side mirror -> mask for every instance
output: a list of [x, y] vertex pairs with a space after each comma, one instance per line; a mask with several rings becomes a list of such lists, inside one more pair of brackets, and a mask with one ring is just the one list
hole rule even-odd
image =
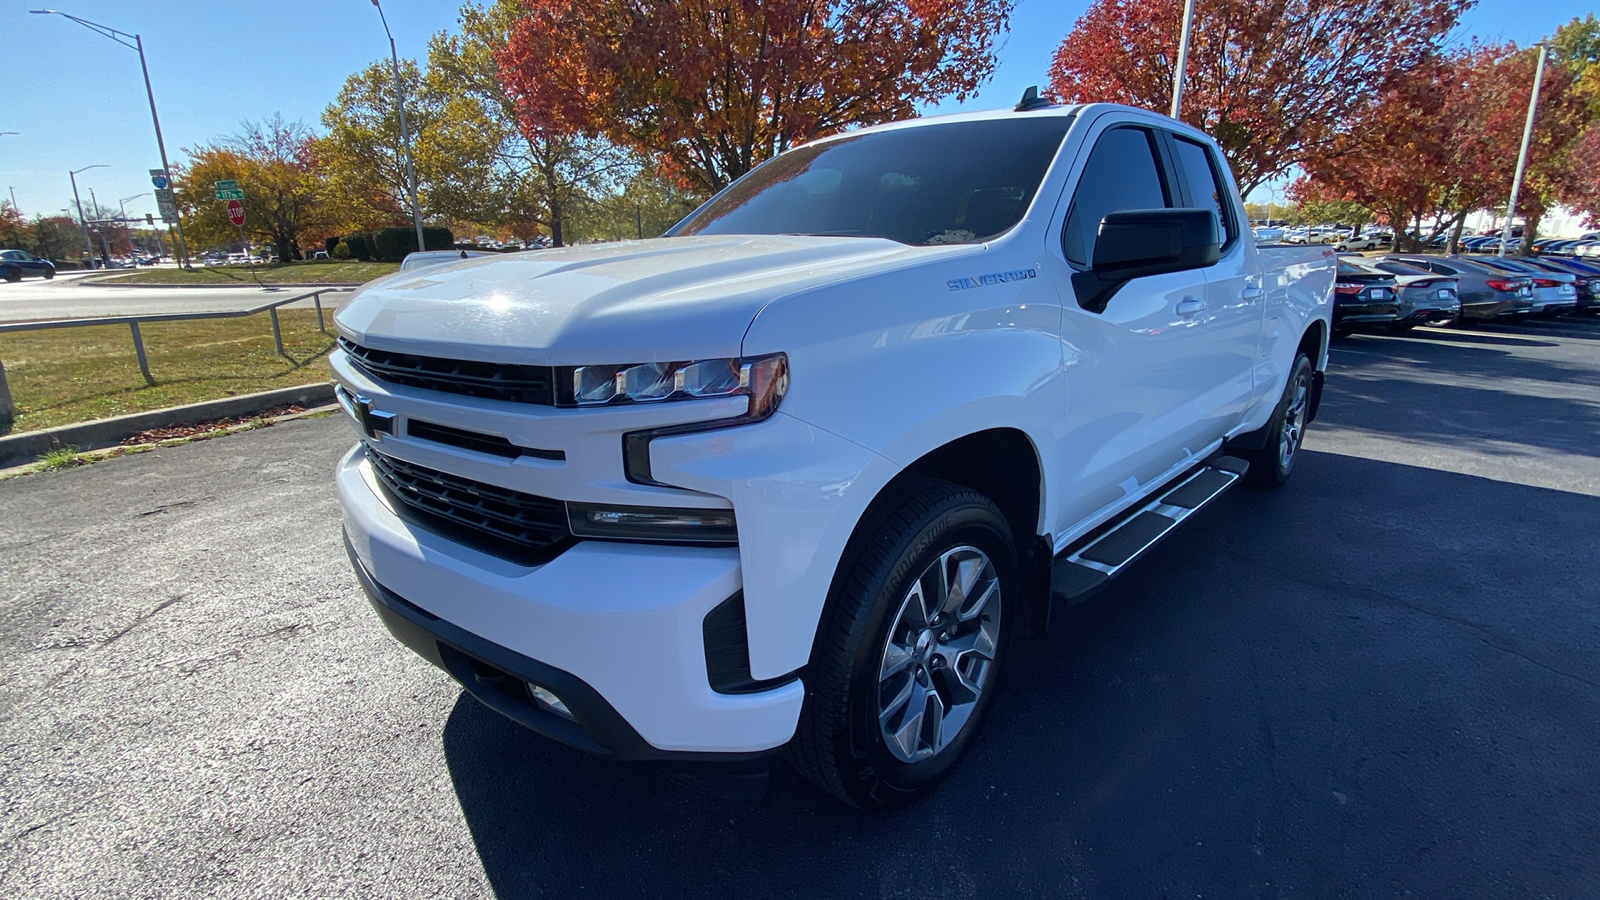
[[1090, 271], [1074, 273], [1071, 280], [1078, 302], [1086, 310], [1101, 314], [1115, 293], [1129, 280], [1152, 275], [1205, 268], [1216, 263], [1221, 255], [1216, 213], [1210, 209], [1186, 208], [1177, 209], [1124, 210], [1108, 214], [1101, 222]]

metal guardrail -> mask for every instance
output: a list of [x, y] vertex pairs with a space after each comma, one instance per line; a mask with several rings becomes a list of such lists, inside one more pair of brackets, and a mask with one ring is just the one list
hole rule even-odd
[[0, 333], [61, 328], [125, 324], [129, 326], [139, 368], [147, 384], [154, 386], [155, 382], [150, 371], [140, 329], [141, 323], [246, 317], [265, 311], [270, 315], [277, 354], [288, 358], [283, 346], [278, 311], [281, 306], [308, 299], [313, 300], [317, 314], [319, 332], [327, 333], [321, 297], [325, 293], [348, 292], [356, 289], [351, 287], [327, 287], [242, 310], [231, 311], [79, 318], [0, 324]]

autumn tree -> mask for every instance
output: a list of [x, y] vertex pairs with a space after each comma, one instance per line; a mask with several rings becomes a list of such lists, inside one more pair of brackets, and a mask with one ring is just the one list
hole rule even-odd
[[1554, 199], [1581, 215], [1589, 226], [1600, 224], [1600, 20], [1591, 14], [1581, 19], [1575, 18], [1557, 30], [1552, 40], [1552, 58], [1570, 74], [1573, 84], [1573, 92], [1584, 105], [1586, 123], [1582, 132], [1569, 146], [1566, 166], [1554, 185]]
[[581, 238], [616, 240], [657, 237], [697, 208], [706, 198], [705, 194], [684, 187], [678, 178], [666, 175], [642, 163], [619, 189], [590, 198], [582, 207], [574, 223], [574, 231]]
[[[1470, 0], [1208, 0], [1196, 4], [1185, 81], [1181, 119], [1210, 133], [1223, 148], [1244, 193], [1304, 162], [1340, 138], [1358, 113], [1376, 101], [1379, 94], [1434, 56]], [[1051, 89], [1063, 100], [1118, 102], [1165, 112], [1169, 110], [1184, 0], [1094, 0], [1056, 51], [1050, 71]]]
[[[401, 125], [391, 61], [383, 59], [348, 77], [334, 100], [320, 117], [326, 132], [312, 149], [327, 171], [327, 197], [346, 231], [410, 223], [410, 204]], [[413, 136], [436, 127], [443, 112], [439, 93], [422, 91], [422, 75], [415, 60], [401, 59], [400, 78], [404, 90], [407, 125]], [[430, 183], [419, 170], [419, 192], [425, 214], [429, 207]]]
[[[1509, 193], [1532, 83], [1535, 55], [1510, 45], [1470, 45], [1420, 67], [1415, 77], [1389, 85], [1372, 103], [1356, 112], [1350, 126], [1302, 163], [1306, 176], [1292, 188], [1297, 197], [1349, 199], [1369, 205], [1398, 230], [1431, 219], [1431, 228], [1423, 242], [1448, 231], [1452, 247], [1469, 212], [1503, 205]], [[1526, 242], [1531, 242], [1538, 222], [1563, 184], [1570, 164], [1567, 148], [1576, 133], [1583, 111], [1570, 92], [1571, 77], [1556, 63], [1547, 68], [1518, 214], [1528, 223]], [[1403, 249], [1410, 239], [1397, 233]]]
[[430, 209], [457, 219], [519, 230], [520, 225], [537, 224], [548, 228], [555, 247], [565, 243], [567, 224], [580, 207], [612, 189], [617, 180], [637, 168], [630, 155], [604, 140], [519, 120], [516, 104], [501, 84], [498, 55], [506, 49], [521, 12], [517, 0], [500, 0], [487, 7], [471, 3], [461, 7], [459, 35], [437, 34], [430, 43], [424, 89], [443, 110], [434, 125], [418, 134], [417, 162], [431, 184]]
[[216, 181], [237, 180], [245, 194], [246, 216], [245, 233], [273, 244], [279, 261], [290, 262], [301, 239], [317, 239], [332, 221], [322, 198], [323, 170], [315, 157], [313, 135], [301, 122], [285, 122], [280, 115], [257, 123], [243, 122], [239, 133], [187, 151], [189, 160], [176, 182], [180, 185], [177, 196], [190, 240], [198, 244], [227, 245], [233, 243], [236, 230], [226, 214], [225, 204], [214, 200], [213, 186]]
[[1014, 0], [523, 0], [523, 13], [499, 59], [504, 83], [517, 101], [524, 132], [595, 135], [651, 155], [668, 171], [705, 191], [716, 191], [767, 158], [809, 138], [850, 127], [912, 117], [918, 105], [950, 96], [965, 98], [993, 73], [995, 40], [1006, 30]]

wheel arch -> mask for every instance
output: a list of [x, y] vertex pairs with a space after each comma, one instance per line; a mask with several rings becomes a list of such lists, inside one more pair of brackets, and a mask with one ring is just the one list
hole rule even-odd
[[[1048, 617], [1048, 579], [1054, 545], [1045, 531], [1044, 514], [1046, 501], [1045, 468], [1037, 444], [1026, 432], [1014, 427], [996, 427], [968, 433], [924, 452], [880, 488], [869, 507], [895, 492], [906, 479], [931, 478], [963, 486], [984, 494], [1001, 510], [1011, 530], [1018, 552], [1018, 571], [1024, 596], [1034, 600], [1023, 604], [1026, 621], [1033, 631], [1042, 630]], [[864, 513], [856, 522], [850, 542], [860, 539], [859, 529], [868, 516]]]

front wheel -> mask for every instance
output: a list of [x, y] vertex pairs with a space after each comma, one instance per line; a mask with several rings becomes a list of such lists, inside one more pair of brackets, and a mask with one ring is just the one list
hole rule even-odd
[[50, 280], [54, 278], [56, 274], [55, 270], [51, 267], [44, 270], [43, 276], [46, 280]]
[[1279, 403], [1265, 429], [1268, 439], [1261, 449], [1244, 454], [1250, 465], [1246, 477], [1247, 482], [1257, 487], [1277, 488], [1287, 481], [1302, 445], [1310, 407], [1313, 373], [1311, 361], [1303, 351], [1295, 356], [1289, 378]]
[[841, 800], [865, 808], [895, 808], [931, 790], [952, 768], [973, 739], [992, 698], [999, 662], [1015, 617], [1010, 604], [1018, 603], [1015, 543], [1004, 516], [986, 496], [953, 483], [915, 478], [892, 488], [864, 516], [836, 574], [804, 680], [809, 688], [789, 757], [798, 771]]

